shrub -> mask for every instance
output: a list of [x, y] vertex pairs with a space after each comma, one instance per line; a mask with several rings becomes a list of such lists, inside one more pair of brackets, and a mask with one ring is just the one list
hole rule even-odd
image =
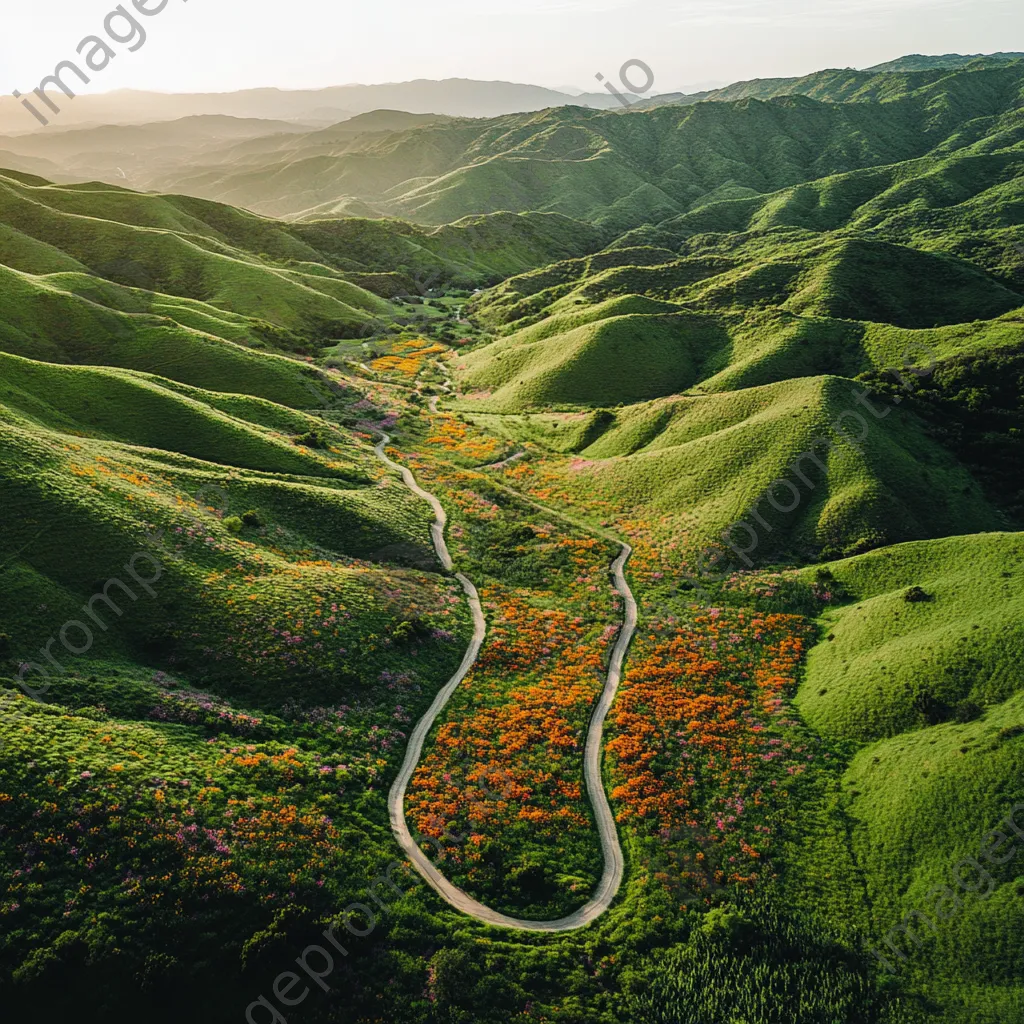
[[227, 530], [234, 534], [240, 533], [244, 525], [242, 518], [235, 516], [231, 516], [224, 519], [223, 523]]
[[752, 924], [738, 908], [731, 904], [714, 907], [705, 914], [701, 923], [700, 930], [705, 936], [713, 941], [744, 946], [752, 933]]
[[260, 515], [256, 510], [248, 510], [242, 514], [241, 519], [243, 524], [247, 527], [257, 529], [262, 528], [264, 524]]
[[467, 952], [461, 949], [443, 948], [435, 953], [429, 962], [427, 970], [427, 989], [430, 1000], [440, 1009], [448, 1010], [471, 1002], [472, 991], [480, 975], [480, 969]]
[[294, 440], [294, 445], [306, 447], [313, 449], [323, 449], [327, 447], [327, 442], [320, 430], [313, 429], [306, 433], [298, 436]]
[[976, 720], [981, 717], [984, 712], [984, 707], [976, 701], [967, 699], [958, 702], [954, 705], [953, 712], [953, 717], [958, 723], [965, 724]]
[[928, 725], [936, 725], [948, 721], [952, 710], [945, 702], [926, 691], [921, 691], [914, 697], [914, 707]]
[[815, 573], [815, 580], [812, 586], [813, 593], [821, 601], [828, 602], [841, 599], [848, 596], [847, 592], [843, 583], [837, 579], [829, 569], [820, 566]]

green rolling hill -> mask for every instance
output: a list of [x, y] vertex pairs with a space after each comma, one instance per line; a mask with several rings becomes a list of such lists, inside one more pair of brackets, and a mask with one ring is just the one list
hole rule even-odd
[[[559, 482], [582, 506], [591, 501], [633, 511], [637, 516], [671, 524], [670, 532], [686, 536], [690, 548], [712, 543], [733, 523], [747, 522], [759, 537], [756, 558], [762, 563], [784, 558], [813, 559], [821, 552], [856, 551], [898, 541], [977, 530], [996, 529], [1006, 522], [962, 465], [930, 437], [917, 417], [894, 412], [871, 427], [866, 439], [855, 446], [839, 440], [830, 450], [816, 442], [837, 437], [831, 426], [856, 405], [854, 382], [838, 377], [812, 377], [706, 396], [665, 399], [607, 411], [573, 445], [575, 457], [560, 467]], [[769, 486], [782, 478], [790, 480], [802, 498], [796, 513], [777, 514], [764, 499]], [[933, 487], [949, 496], [939, 507], [932, 500]], [[849, 433], [859, 440], [861, 429]]]
[[928, 55], [918, 54], [908, 55], [872, 67], [865, 70], [875, 73], [943, 69], [956, 70], [981, 61], [990, 66], [995, 64], [1012, 62], [1024, 59], [1024, 52], [998, 52], [991, 54], [978, 54], [968, 55], [960, 54]]
[[[487, 408], [513, 409], [579, 403], [600, 405], [640, 401], [685, 390], [700, 379], [699, 366], [729, 341], [727, 333], [711, 318], [684, 311], [630, 312], [634, 308], [648, 308], [640, 296], [611, 299], [592, 308], [593, 318], [578, 324], [570, 313], [527, 328], [466, 357], [464, 385], [485, 394]], [[629, 362], [630, 372], [627, 376], [610, 371]], [[646, 299], [656, 309], [658, 304]]]
[[[1020, 576], [1024, 554], [1020, 534], [981, 534], [952, 540], [921, 542], [865, 555], [837, 565], [832, 570], [856, 601], [827, 614], [823, 626], [829, 638], [812, 652], [800, 702], [803, 713], [822, 733], [874, 740], [906, 732], [924, 724], [937, 724], [979, 714], [979, 709], [1011, 699], [1022, 683], [1015, 653], [1020, 649], [1022, 628]], [[906, 600], [913, 587], [923, 592], [917, 600]]]
[[427, 233], [398, 221], [325, 220], [292, 227], [235, 209], [186, 197], [143, 195], [103, 184], [59, 186], [12, 172], [0, 179], [0, 273], [6, 298], [0, 316], [0, 349], [23, 356], [61, 362], [102, 363], [155, 373], [198, 386], [252, 394], [299, 407], [310, 405], [309, 389], [281, 357], [281, 350], [307, 356], [341, 340], [372, 338], [393, 329], [403, 310], [387, 299], [446, 285], [490, 282], [556, 258], [595, 248], [601, 244], [593, 230], [550, 214], [471, 218]]
[[1021, 347], [1024, 268], [1020, 244], [1020, 118], [1015, 112], [977, 125], [946, 154], [833, 175], [761, 196], [713, 200], [680, 217], [629, 231], [604, 251], [511, 278], [474, 302], [473, 314], [501, 337], [463, 356], [456, 365], [476, 410], [510, 413], [521, 407], [538, 410], [547, 405], [604, 407], [685, 393], [715, 393], [828, 374], [853, 377], [900, 366], [908, 351], [915, 362], [940, 361], [1016, 352]]
[[[204, 635], [236, 585], [249, 594], [228, 601], [241, 615], [232, 628], [246, 632], [246, 620], [285, 612], [288, 592], [305, 576], [312, 587], [323, 586], [332, 559], [340, 587], [347, 573], [357, 591], [387, 586], [388, 570], [349, 564], [387, 550], [417, 566], [435, 567], [422, 541], [425, 510], [399, 487], [380, 488], [380, 472], [369, 445], [313, 417], [258, 398], [203, 391], [133, 371], [56, 365], [0, 355], [0, 428], [3, 434], [3, 487], [13, 523], [4, 540], [5, 611], [9, 642], [28, 649], [39, 639], [32, 610], [37, 596], [69, 609], [88, 597], [106, 567], [125, 564], [136, 550], [161, 564], [163, 583], [153, 601], [104, 639], [119, 658], [153, 656], [149, 637], [155, 629], [166, 646], [174, 636]], [[212, 674], [230, 678], [245, 651], [225, 643]], [[355, 602], [373, 616], [373, 597], [356, 598]], [[269, 678], [279, 669], [270, 661], [264, 667]], [[321, 439], [311, 446], [303, 440], [313, 432]], [[261, 671], [252, 680], [259, 690]]]
[[[475, 313], [503, 335], [499, 340], [465, 355], [456, 365], [467, 389], [476, 392], [480, 407], [504, 411], [547, 404], [612, 405], [689, 391], [720, 391], [830, 372], [850, 376], [900, 365], [905, 352], [914, 352], [914, 361], [947, 359], [957, 354], [1016, 349], [1023, 342], [1024, 262], [1014, 250], [997, 258], [1016, 267], [1011, 274], [999, 273], [954, 254], [926, 251], [849, 230], [815, 236], [773, 229], [730, 236], [711, 234], [691, 237], [680, 256], [665, 249], [626, 247], [514, 278], [479, 299]], [[617, 369], [628, 360], [630, 371], [624, 381]]]
[[[839, 813], [831, 827], [848, 835], [852, 858], [833, 860], [827, 876], [818, 862], [828, 845], [812, 846], [806, 851], [804, 884], [835, 899], [862, 872], [867, 885], [866, 902], [852, 911], [874, 935], [874, 955], [946, 1007], [949, 1016], [1017, 1019], [1021, 992], [1013, 952], [1020, 923], [1019, 880], [1013, 867], [1007, 870], [979, 856], [988, 833], [1020, 797], [1022, 706], [1020, 687], [1022, 534], [995, 533], [905, 544], [830, 564], [830, 585], [844, 593], [840, 603], [821, 617], [822, 641], [811, 651], [797, 703], [808, 720], [826, 736], [864, 742], [835, 787]], [[987, 894], [985, 899], [961, 905], [963, 912], [937, 917], [935, 895], [961, 871], [966, 888]], [[907, 920], [923, 925], [923, 931], [904, 932]], [[969, 877], [964, 869], [975, 863], [980, 870]], [[968, 965], [986, 965], [975, 974]]]
[[[897, 84], [895, 75], [867, 76], [893, 97], [887, 102], [868, 86], [840, 97], [823, 85], [821, 97], [798, 94], [632, 111], [628, 116], [569, 107], [534, 114], [419, 128], [378, 139], [368, 135], [306, 158], [300, 148], [288, 154], [288, 163], [254, 165], [253, 174], [211, 172], [160, 184], [280, 215], [300, 215], [337, 196], [353, 196], [385, 213], [436, 225], [467, 214], [511, 210], [546, 210], [597, 222], [611, 231], [671, 217], [726, 189], [763, 193], [838, 172], [920, 157], [944, 143], [960, 123], [1007, 115], [1020, 106], [1021, 70], [1013, 65], [1004, 68], [911, 76]], [[267, 180], [275, 182], [272, 205], [260, 206], [256, 190]]]
[[783, 96], [802, 95], [830, 102], [890, 100], [901, 97], [963, 71], [977, 71], [1001, 68], [1024, 60], [1024, 53], [1009, 53], [969, 55], [953, 54], [939, 56], [911, 55], [861, 70], [851, 68], [822, 70], [803, 77], [759, 79], [734, 83], [724, 87], [690, 96], [658, 97], [649, 102], [658, 106], [668, 102], [691, 103], [703, 101], [726, 102], [752, 98], [767, 100]]

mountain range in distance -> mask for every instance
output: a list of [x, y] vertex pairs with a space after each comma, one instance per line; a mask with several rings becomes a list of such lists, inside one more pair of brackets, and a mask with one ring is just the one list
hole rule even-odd
[[[825, 70], [797, 79], [765, 79], [731, 85], [700, 102], [658, 100], [635, 106], [627, 116], [579, 103], [482, 119], [378, 109], [321, 129], [286, 121], [201, 114], [169, 122], [66, 129], [0, 138], [0, 167], [64, 183], [105, 181], [138, 191], [180, 194], [241, 207], [264, 216], [307, 222], [342, 217], [393, 217], [431, 227], [498, 212], [554, 214], [599, 228], [609, 240], [638, 226], [678, 217], [707, 202], [741, 201], [827, 175], [941, 155], [940, 142], [957, 149], [991, 130], [1014, 131], [1024, 89], [1024, 63], [1003, 58], [964, 59], [963, 68], [898, 71]], [[971, 112], [970, 136], [961, 136], [965, 112]]]
[[[624, 99], [608, 91], [585, 92], [566, 86], [564, 91], [527, 84], [454, 78], [439, 81], [423, 80], [372, 85], [352, 84], [313, 90], [290, 90], [259, 88], [223, 93], [174, 94], [136, 90], [121, 90], [94, 95], [81, 95], [61, 103], [60, 114], [49, 127], [50, 132], [61, 127], [170, 121], [190, 116], [216, 114], [239, 118], [257, 118], [293, 121], [312, 127], [325, 127], [361, 113], [387, 108], [416, 113], [468, 117], [491, 117], [573, 104], [598, 109], [621, 109]], [[957, 69], [975, 62], [1001, 63], [1024, 58], [1024, 53], [1011, 52], [986, 55], [909, 55], [865, 70], [869, 73]], [[0, 98], [0, 133], [20, 134], [43, 130], [13, 96]], [[741, 98], [729, 93], [752, 83], [743, 83], [694, 93], [668, 93], [651, 97], [645, 102], [668, 103]], [[783, 89], [800, 81], [798, 77], [766, 80]]]
[[[252, 89], [226, 93], [169, 94], [134, 90], [122, 90], [95, 95], [82, 95], [61, 104], [61, 112], [52, 127], [91, 124], [125, 124], [174, 120], [190, 116], [216, 114], [242, 118], [269, 118], [296, 121], [311, 127], [323, 127], [359, 114], [383, 108], [399, 109], [413, 113], [432, 113], [466, 117], [489, 117], [575, 103], [604, 109], [619, 105], [615, 97], [605, 92], [575, 96], [538, 86], [504, 82], [486, 82], [467, 79], [451, 79], [439, 81], [424, 80], [376, 85], [344, 85], [315, 90]], [[31, 132], [40, 128], [14, 98], [0, 99], [0, 133]]]
[[1006, 62], [1024, 58], [1024, 53], [1016, 52], [997, 52], [999, 53], [964, 55], [960, 54], [930, 55], [915, 54], [903, 56], [894, 60], [873, 66], [865, 70], [873, 72], [887, 72], [944, 69], [956, 69], [964, 66], [965, 62], [971, 62], [982, 60], [993, 62]]

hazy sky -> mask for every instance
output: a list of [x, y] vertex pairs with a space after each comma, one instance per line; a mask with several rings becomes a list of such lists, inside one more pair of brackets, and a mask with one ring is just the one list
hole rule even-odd
[[[709, 81], [802, 74], [825, 67], [867, 66], [907, 53], [983, 52], [1024, 49], [1024, 4], [1019, 0], [571, 0], [283, 0], [167, 0], [163, 11], [142, 19], [148, 39], [134, 52], [112, 42], [116, 56], [82, 93], [128, 87], [178, 91], [222, 91], [263, 85], [290, 88], [450, 77], [497, 79], [597, 90], [596, 72], [615, 80], [624, 61], [638, 57], [655, 71], [655, 91], [671, 91]], [[0, 91], [30, 91], [60, 60], [76, 58], [76, 46], [87, 34], [105, 35], [103, 21], [116, 5], [112, 0], [47, 0], [45, 4], [5, 1], [0, 42]], [[130, 39], [131, 28], [123, 19], [113, 22], [114, 32]], [[155, 10], [161, 0], [137, 0]]]

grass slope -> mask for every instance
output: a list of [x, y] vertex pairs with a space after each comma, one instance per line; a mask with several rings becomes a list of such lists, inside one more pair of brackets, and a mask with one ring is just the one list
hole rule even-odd
[[[1024, 761], [1024, 700], [1020, 691], [1021, 613], [1024, 535], [995, 533], [902, 544], [828, 565], [827, 586], [840, 597], [820, 618], [821, 641], [811, 650], [797, 702], [808, 722], [834, 742], [856, 741], [856, 749], [832, 796], [830, 825], [797, 856], [794, 883], [850, 922], [893, 985], [919, 994], [923, 1005], [915, 1019], [986, 1023], [1018, 1019], [1023, 1005], [1018, 937], [1021, 925], [1019, 869], [1011, 847], [1018, 835], [1005, 821], [1019, 799]], [[910, 588], [920, 588], [927, 599], [907, 601]], [[847, 901], [843, 894], [862, 891], [864, 896]], [[805, 577], [822, 579], [820, 568]]]
[[[1007, 700], [1022, 684], [1018, 658], [1024, 646], [1024, 586], [1024, 538], [1019, 534], [982, 534], [937, 541], [924, 541], [866, 554], [829, 567], [857, 602], [826, 613], [821, 624], [829, 639], [812, 650], [799, 703], [803, 715], [823, 734], [868, 740], [903, 733], [926, 721], [954, 717], [959, 706], [969, 713], [966, 701], [982, 706]], [[907, 601], [907, 593], [914, 586], [928, 594], [927, 600]]]
[[[208, 393], [124, 370], [58, 366], [3, 355], [0, 394], [0, 483], [12, 520], [3, 542], [5, 656], [36, 650], [50, 621], [56, 629], [137, 554], [160, 582], [153, 595], [105, 620], [87, 659], [113, 657], [186, 671], [250, 691], [250, 700], [278, 700], [269, 681], [292, 671], [296, 692], [346, 679], [354, 685], [398, 662], [410, 643], [432, 647], [425, 624], [447, 586], [437, 577], [387, 566], [390, 562], [437, 568], [424, 540], [428, 513], [404, 488], [383, 478], [369, 444], [321, 420], [254, 398]], [[315, 604], [325, 601], [355, 609], [320, 629], [336, 646], [310, 638], [308, 645], [292, 652], [280, 639], [292, 614], [313, 615]], [[364, 640], [374, 632], [382, 632], [379, 665]], [[383, 640], [404, 621], [413, 640]]]
[[714, 320], [687, 312], [661, 313], [618, 313], [618, 309], [644, 305], [641, 300], [625, 301], [610, 300], [596, 321], [564, 328], [566, 317], [560, 318], [561, 333], [547, 337], [532, 327], [469, 355], [460, 366], [462, 384], [469, 389], [490, 391], [487, 408], [510, 410], [552, 405], [577, 404], [594, 405], [635, 402], [683, 390], [700, 380], [700, 367], [728, 338]]
[[[897, 541], [961, 533], [969, 524], [973, 530], [1000, 529], [1005, 522], [964, 467], [930, 436], [916, 416], [895, 412], [868, 424], [866, 433], [841, 419], [856, 407], [856, 384], [838, 377], [808, 378], [715, 395], [670, 398], [607, 411], [591, 420], [580, 420], [574, 436], [584, 441], [575, 457], [557, 463], [558, 488], [580, 507], [629, 510], [631, 516], [663, 522], [689, 548], [715, 543], [723, 566], [745, 567], [740, 558], [721, 545], [722, 531], [743, 522], [757, 536], [755, 561], [782, 557], [816, 561], [821, 551], [854, 553]], [[791, 513], [779, 512], [767, 499], [767, 489], [780, 479], [790, 482], [774, 489], [776, 504], [786, 507], [800, 497]], [[736, 528], [730, 538], [742, 548], [751, 546], [750, 533]], [[949, 497], [940, 505], [933, 500], [936, 489]], [[469, 403], [463, 404], [467, 416], [476, 416]]]

